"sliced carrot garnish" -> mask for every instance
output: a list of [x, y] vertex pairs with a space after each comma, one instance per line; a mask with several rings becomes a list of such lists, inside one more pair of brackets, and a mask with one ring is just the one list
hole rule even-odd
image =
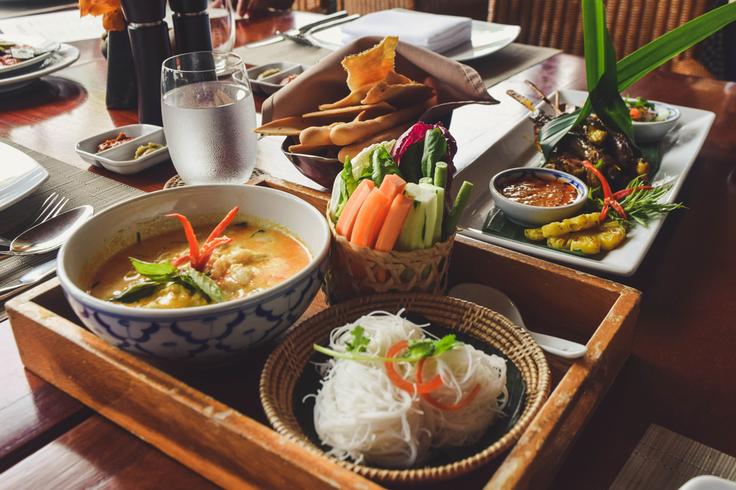
[[[476, 384], [469, 394], [456, 403], [448, 404], [440, 401], [433, 397], [428, 393], [421, 394], [422, 398], [432, 405], [441, 410], [446, 411], [453, 411], [462, 409], [471, 403], [479, 393], [480, 389], [480, 384]], [[422, 384], [423, 382], [422, 370], [418, 364], [416, 376], [417, 378], [417, 383]]]
[[[437, 389], [442, 385], [441, 379], [438, 375], [429, 382], [425, 383], [418, 382], [412, 383], [403, 378], [396, 370], [393, 362], [385, 362], [384, 364], [389, 378], [393, 384], [399, 388], [412, 394], [417, 393], [419, 394], [428, 393]], [[408, 341], [404, 340], [396, 343], [387, 351], [387, 357], [392, 358], [396, 357], [408, 347]]]

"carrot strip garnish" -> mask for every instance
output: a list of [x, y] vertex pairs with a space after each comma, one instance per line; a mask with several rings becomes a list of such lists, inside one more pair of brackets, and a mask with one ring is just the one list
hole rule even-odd
[[214, 228], [206, 240], [205, 243], [209, 242], [215, 238], [220, 236], [231, 223], [236, 216], [239, 210], [239, 206], [235, 206], [237, 207], [232, 208], [216, 227]]
[[178, 213], [173, 213], [165, 216], [177, 218], [181, 223], [184, 229], [185, 235], [188, 242], [190, 251], [189, 254], [192, 262], [194, 263], [198, 262], [199, 256], [199, 244], [191, 223], [186, 217]]
[[[469, 394], [462, 399], [458, 403], [448, 404], [440, 401], [433, 397], [428, 393], [421, 394], [422, 398], [432, 405], [441, 410], [446, 411], [455, 411], [464, 408], [472, 402], [478, 394], [480, 390], [480, 384], [476, 384]], [[416, 377], [418, 383], [422, 384], [423, 380], [423, 371], [418, 363]]]
[[[424, 393], [428, 393], [435, 390], [440, 387], [442, 383], [441, 379], [438, 375], [427, 383], [412, 383], [403, 378], [396, 370], [393, 362], [385, 362], [384, 364], [389, 378], [393, 384], [399, 388], [412, 394], [416, 393], [420, 394]], [[387, 351], [387, 357], [392, 358], [396, 357], [408, 347], [408, 341], [404, 340], [396, 343]], [[439, 378], [439, 384], [437, 381]]]

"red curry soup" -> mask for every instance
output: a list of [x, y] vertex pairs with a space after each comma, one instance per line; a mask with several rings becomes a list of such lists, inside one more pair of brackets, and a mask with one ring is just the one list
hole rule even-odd
[[[119, 251], [103, 262], [92, 275], [87, 292], [98, 298], [118, 302], [134, 307], [157, 308], [174, 308], [199, 306], [222, 301], [244, 298], [280, 284], [304, 269], [310, 261], [310, 254], [304, 245], [286, 231], [274, 225], [247, 222], [223, 225], [224, 220], [219, 225], [215, 223], [190, 228], [196, 237], [196, 260], [192, 259], [192, 245], [189, 234], [178, 230], [147, 238]], [[213, 238], [218, 227], [222, 229], [219, 236]], [[180, 219], [187, 219], [180, 215], [171, 215]]]
[[570, 183], [555, 179], [549, 180], [533, 176], [525, 176], [520, 178], [500, 183], [499, 188], [500, 193], [505, 197], [511, 200], [524, 204], [543, 207], [552, 207], [568, 205], [573, 203], [577, 196], [577, 189]]

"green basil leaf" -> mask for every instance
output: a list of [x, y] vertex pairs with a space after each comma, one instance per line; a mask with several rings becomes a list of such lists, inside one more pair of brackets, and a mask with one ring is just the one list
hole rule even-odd
[[109, 301], [125, 303], [131, 303], [137, 301], [153, 294], [161, 285], [161, 283], [153, 281], [145, 281], [130, 286], [120, 293], [109, 298]]
[[164, 281], [177, 274], [178, 270], [171, 262], [161, 262], [159, 263], [143, 261], [132, 257], [129, 257], [131, 263], [136, 271], [141, 275], [155, 281]]
[[447, 141], [444, 136], [441, 129], [436, 127], [426, 132], [424, 141], [423, 152], [421, 160], [421, 169], [422, 177], [434, 178], [434, 167], [437, 162], [443, 160], [447, 153], [448, 145]]
[[208, 276], [188, 266], [187, 268], [181, 269], [176, 279], [183, 284], [192, 288], [195, 290], [200, 292], [212, 302], [221, 302], [225, 300], [223, 293], [217, 284]]

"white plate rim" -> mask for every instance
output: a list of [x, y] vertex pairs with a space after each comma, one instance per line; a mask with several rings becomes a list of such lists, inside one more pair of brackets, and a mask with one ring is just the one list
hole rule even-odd
[[[20, 150], [10, 145], [4, 143], [0, 143], [3, 146], [21, 155], [26, 159], [31, 161], [33, 165], [33, 169], [29, 172], [15, 179], [0, 189], [0, 211], [4, 210], [20, 201], [36, 190], [49, 176], [48, 171], [34, 159]], [[9, 196], [3, 196], [10, 190], [20, 185], [25, 185], [22, 189], [13, 193]]]
[[[438, 53], [449, 58], [459, 62], [464, 62], [482, 58], [498, 51], [506, 47], [517, 39], [521, 31], [521, 27], [517, 25], [493, 23], [472, 19], [472, 30], [473, 34], [484, 31], [488, 32], [494, 29], [507, 30], [511, 33], [502, 40], [486, 45], [485, 48], [481, 47], [474, 47], [453, 55], [451, 53], [461, 48], [454, 48], [448, 52], [450, 56], [444, 53]], [[340, 29], [341, 25], [337, 25], [314, 34], [306, 34], [307, 39], [312, 42], [315, 46], [333, 51], [342, 47], [342, 44], [338, 44], [322, 40], [318, 37], [320, 32], [326, 32], [336, 29]], [[477, 54], [471, 54], [477, 51], [481, 52]]]
[[7, 92], [23, 87], [29, 82], [58, 71], [74, 63], [80, 57], [80, 52], [78, 48], [68, 44], [62, 43], [59, 48], [50, 58], [52, 62], [46, 66], [40, 69], [19, 75], [0, 79], [0, 93]]

